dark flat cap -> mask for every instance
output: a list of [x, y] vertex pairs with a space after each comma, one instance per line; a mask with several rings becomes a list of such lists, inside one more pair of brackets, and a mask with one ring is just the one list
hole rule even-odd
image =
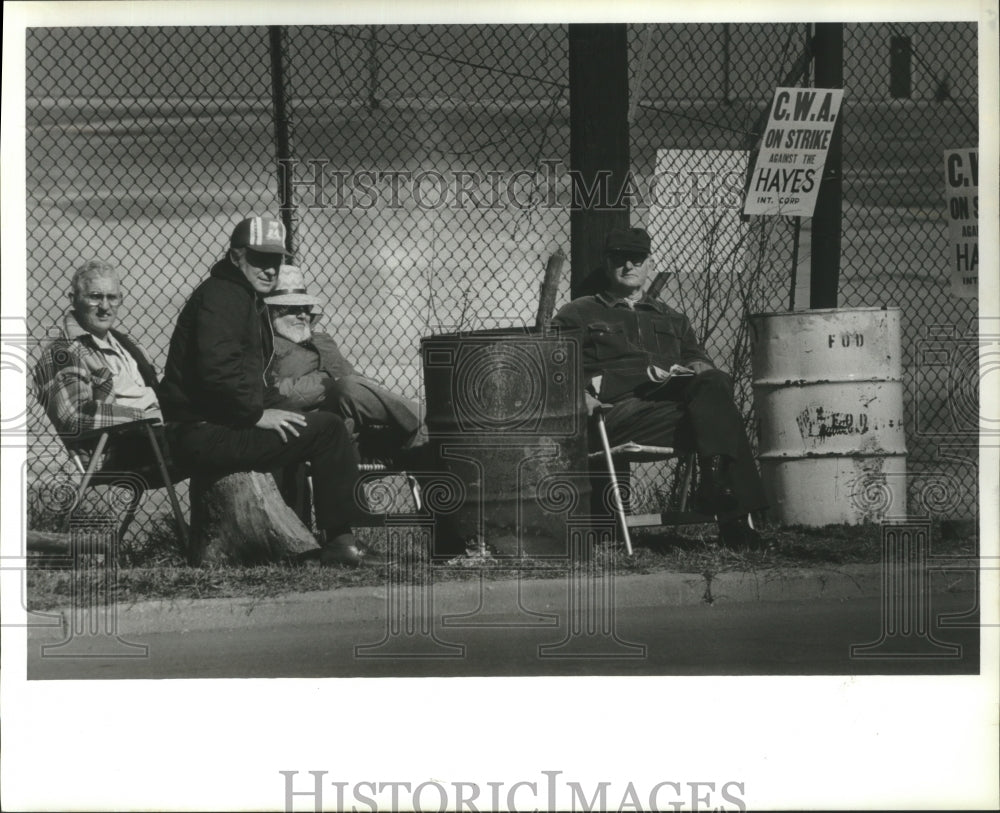
[[607, 235], [605, 241], [605, 252], [618, 251], [644, 255], [648, 256], [651, 244], [649, 235], [644, 229], [638, 228], [622, 229], [612, 229]]

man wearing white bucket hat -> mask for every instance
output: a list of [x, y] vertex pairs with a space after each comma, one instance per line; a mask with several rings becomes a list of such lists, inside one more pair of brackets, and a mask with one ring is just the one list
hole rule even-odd
[[278, 279], [273, 291], [265, 297], [274, 331], [274, 357], [269, 369], [270, 381], [282, 396], [276, 405], [282, 408], [305, 411], [323, 409], [340, 415], [362, 448], [372, 448], [372, 438], [380, 440], [380, 448], [373, 450], [398, 458], [405, 454], [404, 450], [417, 449], [427, 442], [418, 404], [391, 391], [378, 382], [357, 373], [331, 336], [312, 329], [323, 303], [320, 298], [307, 291], [303, 272], [296, 266], [284, 265], [279, 268]]

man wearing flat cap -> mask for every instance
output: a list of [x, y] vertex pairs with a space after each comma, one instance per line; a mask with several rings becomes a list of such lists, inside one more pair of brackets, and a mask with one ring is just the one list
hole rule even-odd
[[241, 221], [233, 230], [227, 255], [212, 267], [209, 277], [195, 289], [181, 311], [170, 345], [164, 377], [159, 394], [165, 420], [177, 423], [175, 455], [194, 471], [213, 471], [221, 474], [238, 471], [276, 472], [310, 461], [321, 547], [320, 560], [324, 565], [358, 565], [361, 559], [350, 526], [361, 510], [353, 498], [358, 474], [356, 453], [344, 422], [333, 413], [319, 412], [307, 414], [275, 407], [281, 396], [267, 381], [267, 368], [274, 352], [271, 324], [263, 297], [273, 291], [286, 250], [284, 225], [270, 216], [255, 216]]
[[426, 442], [426, 430], [421, 420], [419, 404], [395, 393], [374, 380], [358, 374], [329, 334], [313, 329], [322, 305], [321, 299], [307, 291], [303, 272], [298, 267], [285, 265], [280, 267], [276, 287], [265, 298], [274, 332], [274, 358], [269, 371], [270, 380], [282, 397], [275, 405], [282, 408], [303, 411], [322, 409], [331, 411], [343, 418], [356, 443], [375, 454], [400, 457], [403, 450], [414, 450]]
[[[720, 531], [724, 542], [744, 546], [760, 543], [746, 521], [746, 515], [767, 505], [739, 411], [733, 402], [731, 377], [716, 368], [697, 338], [687, 317], [642, 292], [648, 274], [644, 264], [650, 252], [650, 238], [643, 229], [614, 229], [606, 236], [603, 268], [596, 275], [595, 294], [577, 298], [558, 311], [552, 324], [581, 331], [585, 380], [599, 382], [599, 390], [587, 394], [589, 407], [604, 404], [606, 428], [612, 445], [630, 441], [698, 452], [701, 481], [695, 501], [699, 510], [722, 517]], [[662, 385], [651, 379], [650, 369], [668, 370], [676, 364], [693, 372]]]

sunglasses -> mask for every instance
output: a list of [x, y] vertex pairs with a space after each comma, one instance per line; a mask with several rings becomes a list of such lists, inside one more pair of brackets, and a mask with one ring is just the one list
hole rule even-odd
[[303, 315], [312, 316], [311, 306], [301, 305], [284, 305], [280, 306], [271, 306], [276, 317], [282, 317], [291, 315], [296, 316]]
[[245, 252], [246, 259], [253, 267], [264, 269], [273, 269], [276, 271], [283, 261], [283, 255], [264, 252], [260, 252], [246, 247]]
[[610, 251], [607, 256], [615, 267], [623, 266], [626, 262], [630, 262], [635, 266], [643, 264], [647, 258], [647, 255], [638, 253], [622, 251]]

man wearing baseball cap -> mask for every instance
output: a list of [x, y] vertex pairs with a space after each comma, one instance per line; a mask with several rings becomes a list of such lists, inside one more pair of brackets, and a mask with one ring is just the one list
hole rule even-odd
[[[699, 510], [720, 517], [720, 535], [725, 543], [741, 547], [756, 547], [761, 541], [745, 520], [748, 513], [766, 507], [762, 485], [737, 407], [733, 403], [731, 378], [715, 366], [696, 337], [687, 317], [642, 292], [648, 273], [645, 263], [650, 251], [650, 237], [642, 228], [612, 229], [606, 237], [603, 268], [596, 272], [595, 294], [573, 300], [557, 312], [552, 324], [581, 331], [585, 381], [599, 381], [599, 391], [586, 394], [590, 409], [603, 404], [607, 432], [612, 445], [631, 441], [698, 452], [701, 481], [695, 501]], [[650, 369], [668, 370], [676, 364], [691, 372], [664, 385], [651, 380]]]
[[267, 368], [273, 354], [273, 338], [264, 296], [272, 292], [286, 251], [284, 225], [277, 219], [262, 214], [242, 220], [233, 230], [227, 255], [212, 267], [209, 277], [196, 288], [182, 309], [171, 340], [164, 377], [159, 394], [165, 420], [178, 423], [174, 452], [191, 470], [224, 473], [239, 471], [275, 472], [307, 461], [311, 464], [321, 548], [320, 561], [326, 565], [358, 565], [361, 559], [350, 528], [360, 511], [353, 497], [358, 474], [357, 457], [344, 422], [334, 414], [319, 411], [308, 415], [274, 407], [280, 396], [267, 382]]

